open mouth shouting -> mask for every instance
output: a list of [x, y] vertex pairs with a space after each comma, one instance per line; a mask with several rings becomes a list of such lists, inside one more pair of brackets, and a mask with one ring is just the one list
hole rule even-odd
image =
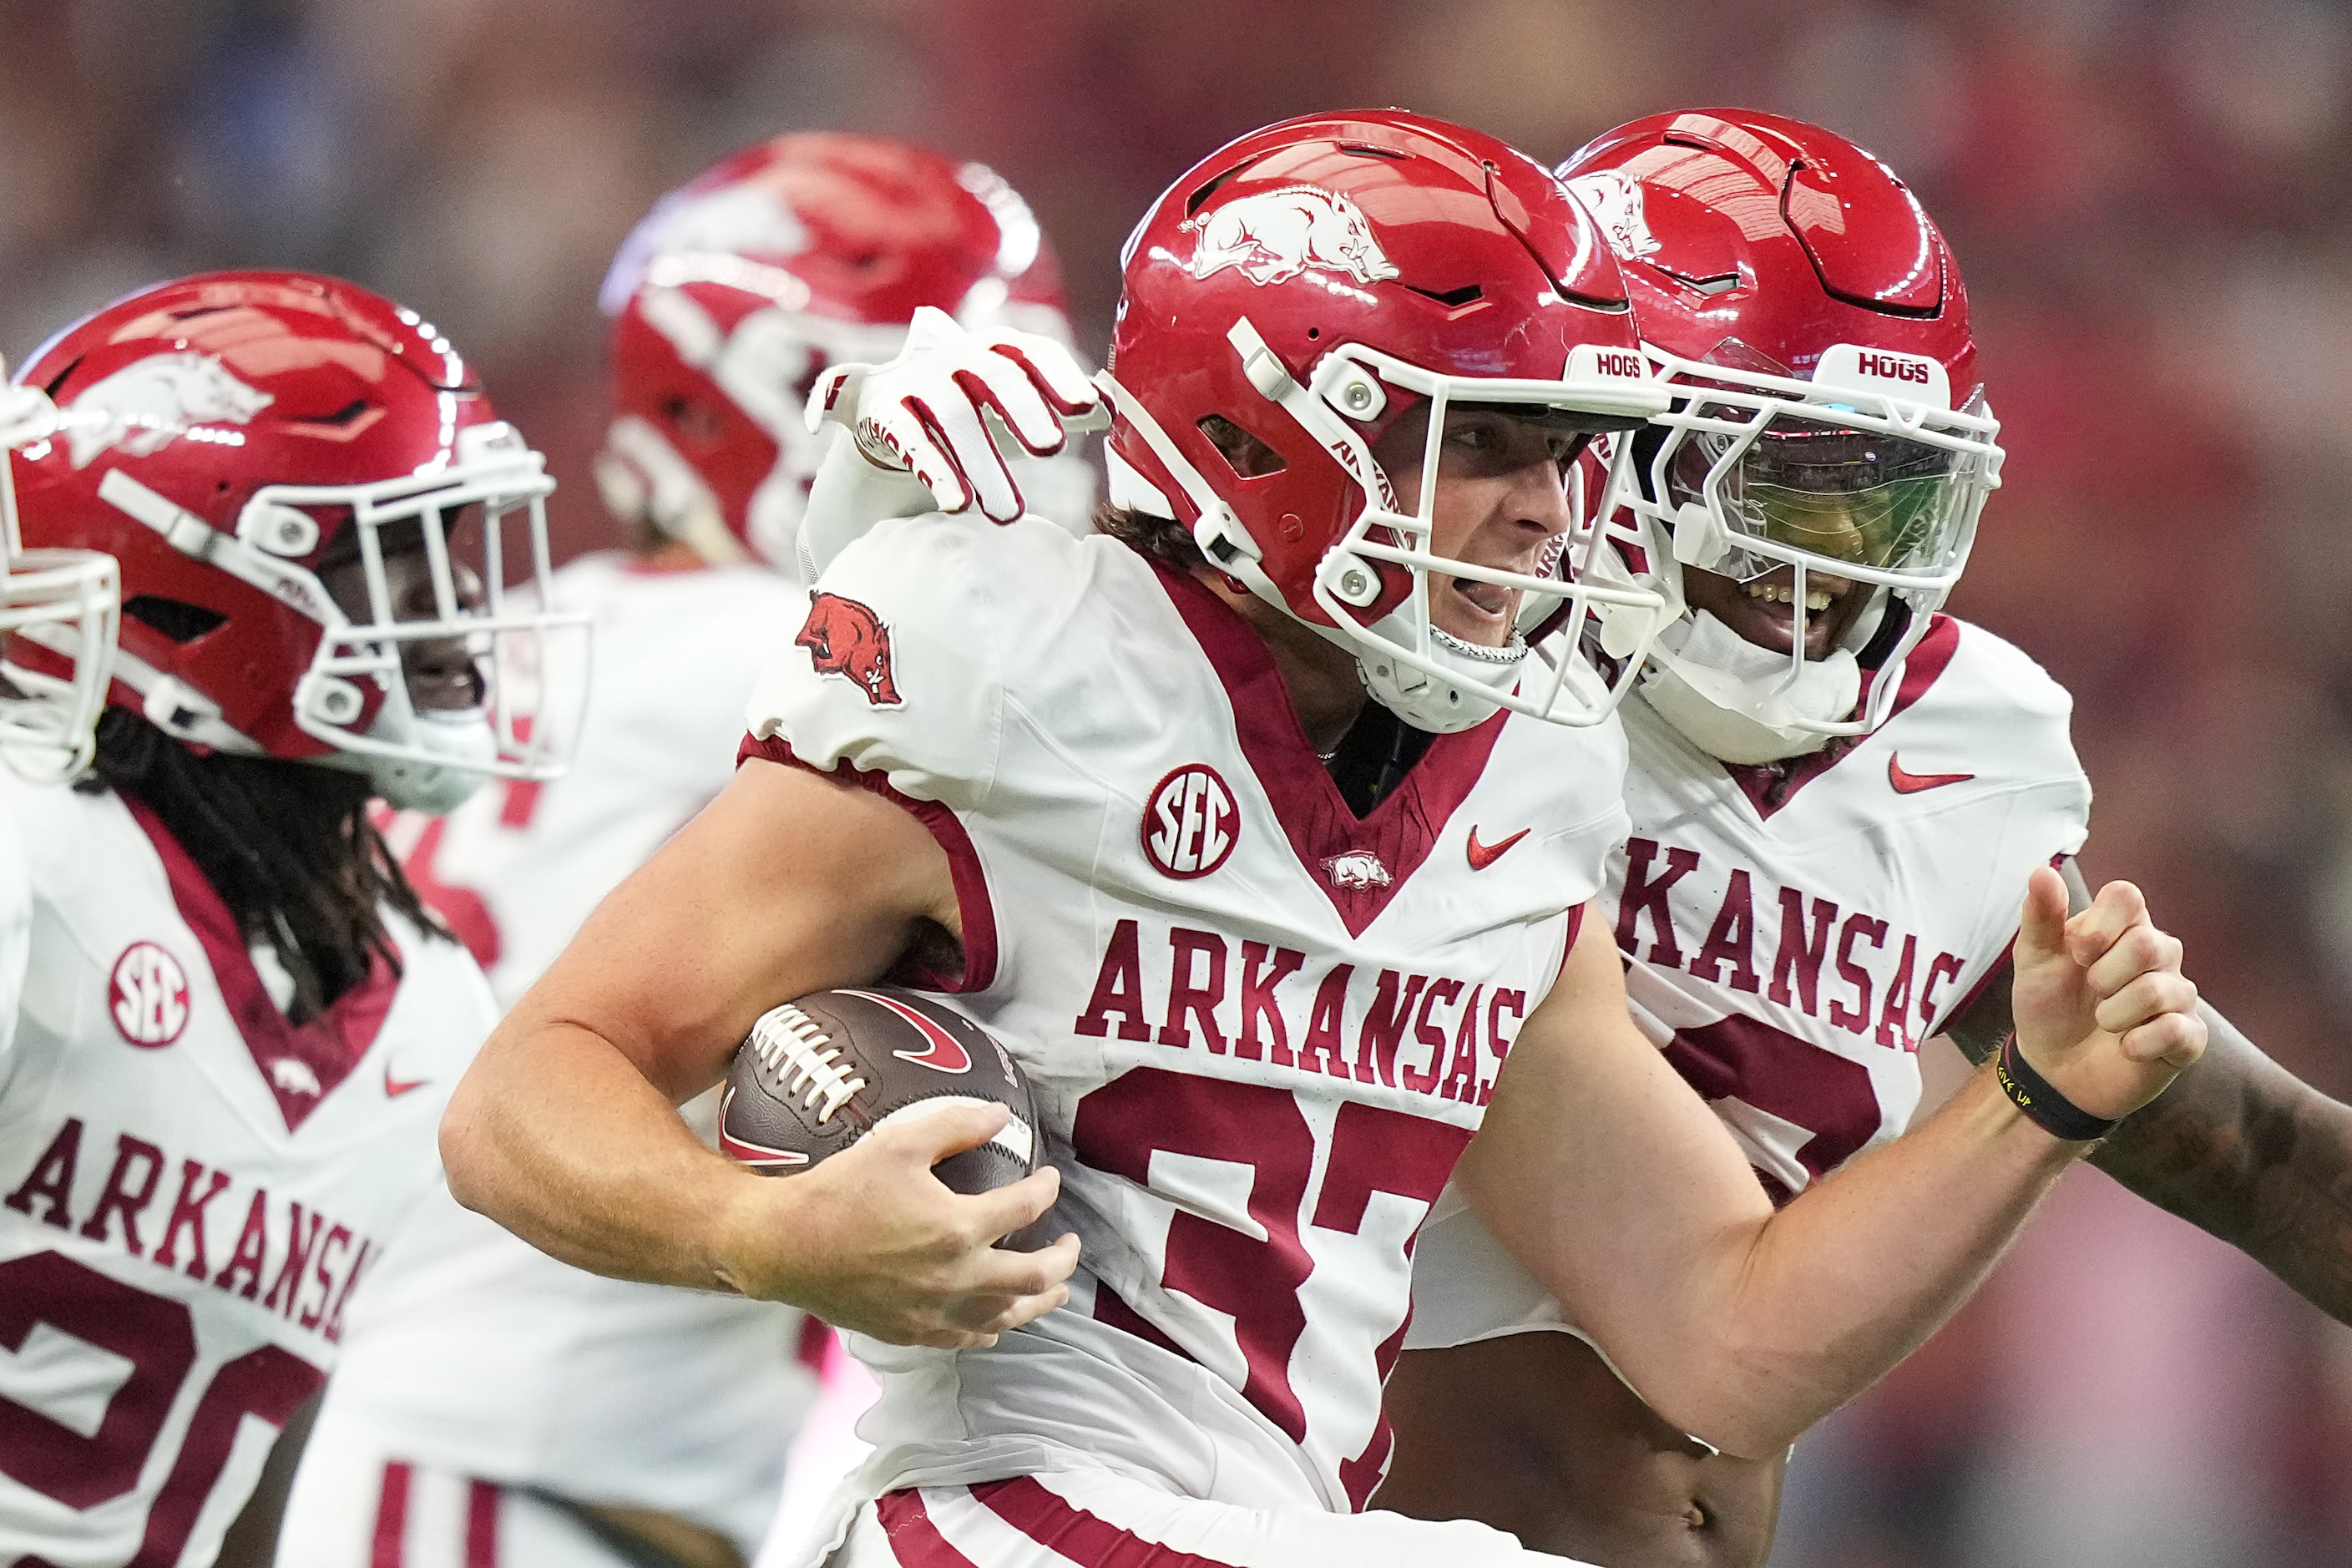
[[1459, 603], [1469, 625], [1496, 627], [1498, 634], [1493, 640], [1497, 643], [1506, 640], [1518, 593], [1502, 585], [1457, 575], [1448, 580], [1448, 591]]

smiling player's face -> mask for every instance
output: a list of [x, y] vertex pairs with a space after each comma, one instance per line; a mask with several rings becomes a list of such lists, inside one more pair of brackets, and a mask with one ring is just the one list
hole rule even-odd
[[[1750, 644], [1771, 652], [1786, 654], [1791, 646], [1796, 612], [1793, 568], [1783, 565], [1746, 583], [1689, 566], [1683, 568], [1685, 599], [1694, 610], [1706, 610]], [[1807, 573], [1805, 658], [1818, 661], [1840, 645], [1869, 597], [1867, 585], [1815, 570]]]
[[[1590, 437], [1553, 422], [1496, 407], [1459, 406], [1448, 409], [1442, 433], [1430, 543], [1432, 553], [1470, 564], [1539, 575], [1549, 546], [1571, 525], [1573, 514], [1568, 488], [1575, 459]], [[1432, 574], [1428, 585], [1432, 623], [1465, 643], [1499, 647], [1508, 643], [1522, 598], [1520, 591], [1459, 576]], [[1427, 423], [1425, 404], [1385, 432], [1373, 451], [1397, 490], [1401, 510], [1412, 514], [1419, 504]]]

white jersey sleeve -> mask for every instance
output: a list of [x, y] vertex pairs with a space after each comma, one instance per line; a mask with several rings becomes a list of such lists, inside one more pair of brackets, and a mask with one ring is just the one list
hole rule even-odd
[[901, 795], [965, 811], [981, 808], [995, 784], [1008, 687], [1028, 648], [1012, 645], [1006, 616], [990, 611], [991, 584], [1032, 565], [1045, 581], [1067, 575], [1055, 569], [1071, 543], [1060, 531], [1019, 525], [974, 536], [986, 524], [952, 522], [931, 516], [887, 520], [840, 554], [813, 590], [807, 618], [793, 642], [761, 678], [747, 712], [747, 730], [763, 755], [782, 748], [802, 763], [826, 773], [844, 763], [864, 775], [882, 775]]

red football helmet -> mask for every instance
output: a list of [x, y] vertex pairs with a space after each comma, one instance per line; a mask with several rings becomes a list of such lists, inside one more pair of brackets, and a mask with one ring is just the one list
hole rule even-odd
[[98, 552], [76, 550], [26, 551], [21, 543], [9, 451], [48, 436], [55, 427], [55, 408], [38, 390], [0, 383], [0, 651], [16, 636], [64, 650], [72, 669], [65, 678], [26, 668], [21, 659], [0, 660], [0, 752], [12, 766], [35, 776], [71, 776], [89, 765], [93, 726], [104, 699], [116, 647], [120, 576], [112, 558]]
[[[1622, 266], [1650, 361], [1678, 390], [1663, 440], [1643, 438], [1643, 482], [1630, 493], [1633, 558], [1683, 616], [1681, 563], [1725, 575], [1790, 603], [1796, 625], [1788, 655], [1768, 654], [1689, 616], [1662, 637], [1652, 693], [1672, 718], [1701, 702], [1739, 721], [1728, 732], [1707, 713], [1703, 742], [1731, 761], [1758, 762], [1818, 748], [1827, 736], [1867, 732], [1887, 716], [1906, 659], [1964, 566], [1982, 504], [1999, 481], [1998, 426], [1981, 399], [1964, 287], [1943, 237], [1907, 187], [1868, 153], [1822, 127], [1750, 110], [1701, 110], [1646, 117], [1604, 133], [1558, 171], [1594, 215]], [[1829, 600], [1808, 584], [1812, 574], [1872, 585], [1877, 593], [1826, 661], [1805, 658], [1807, 619]], [[1790, 584], [1757, 584], [1785, 565]]]
[[[1657, 610], [1654, 593], [1600, 586], [1580, 571], [1592, 535], [1580, 527], [1558, 576], [1505, 573], [1434, 555], [1429, 540], [1435, 484], [1423, 484], [1416, 513], [1405, 514], [1370, 450], [1382, 434], [1427, 400], [1430, 424], [1423, 472], [1433, 476], [1448, 404], [1538, 405], [1591, 417], [1588, 429], [1622, 428], [1663, 409], [1667, 398], [1646, 374], [1617, 268], [1590, 218], [1546, 170], [1493, 137], [1401, 110], [1379, 110], [1286, 121], [1234, 142], [1178, 179], [1130, 236], [1107, 386], [1115, 416], [1109, 448], [1113, 503], [1186, 522], [1211, 563], [1354, 653], [1371, 695], [1416, 726], [1443, 732], [1477, 723], [1500, 706], [1570, 724], [1599, 720], [1623, 689], [1596, 689], [1584, 665], [1557, 657], [1548, 679], [1520, 688], [1526, 642], [1480, 648], [1449, 637], [1430, 622], [1430, 574], [1497, 583], [1520, 592], [1520, 626], [1572, 623], [1546, 647], [1569, 647], [1591, 603]], [[1279, 468], [1242, 476], [1203, 430], [1227, 421], [1273, 450]]]
[[[510, 543], [543, 588], [549, 578], [543, 458], [497, 416], [445, 336], [414, 313], [348, 283], [297, 273], [229, 271], [142, 289], [58, 333], [17, 374], [57, 403], [57, 431], [16, 454], [24, 535], [28, 544], [103, 550], [121, 566], [123, 629], [110, 701], [134, 708], [180, 741], [228, 752], [314, 761], [365, 773], [392, 803], [446, 810], [487, 775], [539, 778], [559, 772], [575, 726], [549, 710], [551, 686], [570, 703], [584, 693], [584, 626], [508, 583]], [[459, 706], [413, 702], [404, 665], [438, 650], [457, 674]], [[339, 605], [329, 583], [341, 575], [364, 584], [364, 614]], [[548, 659], [545, 642], [561, 630], [577, 647], [572, 661]], [[407, 595], [394, 591], [411, 551], [425, 563]], [[79, 663], [54, 653], [53, 673]]]
[[[802, 419], [808, 393], [823, 369], [837, 362], [887, 363], [897, 354], [916, 308], [934, 305], [971, 326], [1001, 325], [1070, 342], [1058, 266], [1027, 205], [1002, 179], [980, 163], [955, 164], [921, 148], [881, 137], [836, 132], [784, 134], [731, 155], [660, 202], [621, 247], [602, 294], [613, 317], [612, 363], [616, 416], [597, 465], [600, 487], [617, 515], [645, 520], [717, 563], [755, 556], [788, 571], [807, 490], [832, 435], [811, 436]], [[1047, 489], [1080, 487], [1069, 511], [1084, 514], [1093, 480], [1084, 462], [1072, 455], [1024, 468], [1024, 485], [1043, 468]]]

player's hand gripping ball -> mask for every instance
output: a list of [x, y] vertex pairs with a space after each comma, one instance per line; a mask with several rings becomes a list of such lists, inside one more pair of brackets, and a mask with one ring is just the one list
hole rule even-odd
[[1034, 1170], [1037, 1143], [1031, 1085], [1007, 1051], [986, 1031], [936, 1002], [901, 988], [878, 985], [823, 991], [773, 1007], [759, 1018], [736, 1055], [721, 1100], [720, 1149], [739, 1163], [763, 1174], [785, 1174], [803, 1170], [852, 1146], [882, 1125], [954, 1105], [1000, 1103], [1012, 1112], [1005, 1128], [982, 1146], [951, 1155], [932, 1168], [939, 1181], [966, 1195], [1007, 1185]]

